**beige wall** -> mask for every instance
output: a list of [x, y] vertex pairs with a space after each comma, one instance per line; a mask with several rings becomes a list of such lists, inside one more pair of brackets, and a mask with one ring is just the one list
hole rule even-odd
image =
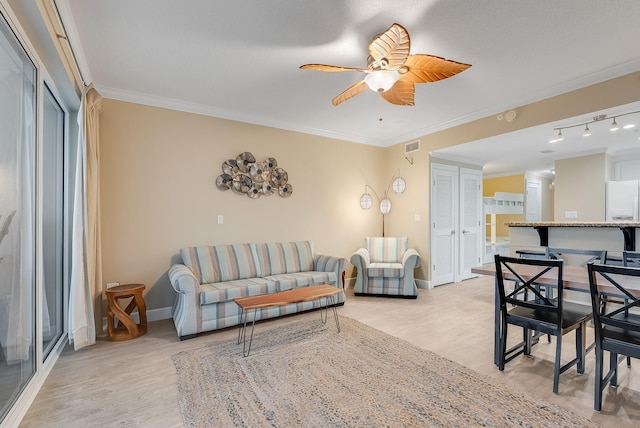
[[[174, 295], [166, 274], [182, 246], [251, 242], [267, 242], [293, 240], [312, 240], [316, 251], [348, 258], [363, 242], [364, 236], [381, 233], [381, 214], [374, 210], [362, 211], [358, 204], [366, 183], [379, 190], [390, 177], [382, 176], [384, 149], [198, 115], [106, 99], [100, 118], [102, 249], [104, 282], [144, 282], [148, 288], [145, 296], [149, 310], [172, 306]], [[259, 159], [274, 157], [287, 172], [294, 189], [292, 197], [284, 198], [274, 195], [255, 200], [216, 188], [215, 179], [221, 172], [221, 162], [249, 150]], [[416, 192], [408, 178], [408, 197]], [[224, 224], [218, 225], [215, 218], [224, 215]]]
[[[100, 117], [103, 282], [142, 282], [148, 286], [146, 297], [149, 309], [167, 308], [173, 303], [174, 293], [165, 274], [182, 246], [243, 242], [258, 242], [311, 239], [317, 251], [349, 258], [353, 251], [362, 245], [364, 236], [381, 234], [381, 215], [374, 209], [362, 211], [357, 203], [366, 183], [382, 193], [397, 168], [408, 184], [404, 195], [389, 194], [394, 207], [385, 224], [386, 235], [407, 235], [424, 260], [415, 277], [428, 280], [429, 240], [429, 151], [597, 110], [640, 100], [639, 73], [633, 74], [518, 108], [518, 119], [512, 123], [496, 120], [493, 116], [421, 137], [422, 150], [413, 154], [413, 165], [405, 160], [403, 143], [384, 149], [332, 139], [107, 99]], [[254, 200], [218, 190], [215, 185], [222, 161], [249, 150], [260, 160], [273, 155], [288, 173], [295, 192], [289, 199], [272, 196]], [[215, 224], [218, 213], [224, 216], [224, 225]], [[415, 213], [422, 219], [415, 222]]]
[[[605, 221], [605, 183], [609, 178], [611, 171], [608, 155], [604, 154], [591, 155], [555, 161], [555, 187], [554, 216], [557, 221]], [[577, 219], [564, 218], [566, 211], [577, 211]]]
[[[497, 121], [495, 115], [420, 137], [422, 150], [414, 154], [414, 159], [419, 168], [413, 174], [419, 179], [415, 184], [421, 187], [416, 190], [420, 200], [413, 201], [409, 207], [401, 205], [389, 219], [391, 230], [395, 228], [396, 224], [413, 215], [413, 212], [428, 204], [429, 196], [429, 183], [428, 176], [429, 152], [441, 148], [473, 141], [522, 129], [630, 103], [640, 101], [640, 72], [635, 72], [624, 76], [519, 107], [514, 107], [519, 114], [515, 122]], [[422, 217], [423, 227], [416, 228], [416, 236], [410, 236], [410, 241], [424, 246], [425, 250], [420, 253], [426, 255], [429, 247], [428, 209], [425, 209], [426, 214]], [[391, 159], [399, 159], [404, 147], [404, 142], [386, 149]], [[557, 222], [562, 219], [556, 217]], [[428, 279], [428, 275], [422, 276]]]

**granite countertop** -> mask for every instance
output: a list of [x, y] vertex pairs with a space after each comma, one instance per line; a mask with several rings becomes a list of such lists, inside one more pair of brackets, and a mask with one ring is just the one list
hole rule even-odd
[[511, 227], [597, 227], [601, 228], [606, 227], [631, 227], [640, 228], [640, 222], [632, 222], [628, 221], [624, 222], [580, 222], [576, 221], [570, 222], [560, 222], [552, 221], [534, 222], [516, 221], [514, 222], [506, 222], [505, 225]]

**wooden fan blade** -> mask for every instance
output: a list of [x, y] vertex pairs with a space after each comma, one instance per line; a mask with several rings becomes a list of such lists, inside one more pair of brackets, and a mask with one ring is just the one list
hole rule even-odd
[[321, 64], [306, 64], [301, 66], [300, 65], [300, 69], [307, 69], [328, 72], [337, 72], [352, 71], [356, 71], [363, 72], [368, 71], [367, 69], [357, 68], [345, 67], [329, 65]]
[[369, 46], [370, 55], [374, 61], [370, 66], [376, 68], [397, 69], [403, 65], [407, 59], [410, 51], [410, 38], [406, 29], [399, 24], [395, 23], [383, 33], [375, 37]]
[[363, 80], [356, 83], [348, 88], [332, 100], [332, 105], [336, 106], [345, 101], [359, 94], [368, 88], [366, 84]]
[[451, 77], [471, 67], [471, 65], [458, 62], [435, 56], [423, 54], [415, 54], [408, 57], [405, 65], [408, 71], [400, 76], [400, 80], [416, 83], [424, 83], [437, 81]]
[[386, 91], [381, 93], [381, 95], [384, 99], [390, 103], [397, 105], [414, 106], [414, 84], [409, 81], [404, 81], [398, 80], [390, 89]]

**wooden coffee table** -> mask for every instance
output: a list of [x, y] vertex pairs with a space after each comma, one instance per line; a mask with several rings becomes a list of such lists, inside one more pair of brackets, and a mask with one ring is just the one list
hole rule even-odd
[[[250, 351], [255, 323], [257, 310], [262, 308], [284, 306], [294, 303], [317, 300], [325, 298], [324, 315], [321, 307], [320, 315], [323, 324], [327, 322], [328, 308], [331, 303], [337, 328], [340, 333], [340, 327], [337, 313], [335, 296], [343, 291], [341, 289], [325, 284], [298, 288], [276, 293], [237, 298], [233, 300], [242, 308], [241, 322], [239, 328], [238, 339], [237, 343], [243, 342], [243, 356], [247, 357]], [[248, 318], [248, 312], [253, 309], [253, 318], [250, 338], [248, 347], [246, 343], [246, 330]]]

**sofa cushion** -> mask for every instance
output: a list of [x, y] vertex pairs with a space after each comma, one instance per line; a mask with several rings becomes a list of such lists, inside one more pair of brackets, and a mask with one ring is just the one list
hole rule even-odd
[[188, 266], [199, 280], [200, 284], [203, 284], [242, 279], [259, 277], [263, 276], [254, 244], [234, 244], [230, 245], [226, 245], [191, 247], [182, 248], [180, 251], [184, 264]]
[[271, 243], [256, 244], [257, 253], [262, 271], [262, 276], [265, 276], [293, 273], [298, 272], [313, 271], [313, 250], [311, 241], [300, 241], [296, 242]]
[[367, 268], [367, 277], [381, 277], [396, 278], [400, 278], [404, 277], [404, 266], [400, 263], [371, 263]]
[[307, 272], [302, 272], [267, 276], [264, 278], [276, 283], [278, 293], [279, 292], [311, 285], [328, 284], [336, 287], [337, 277], [336, 272], [325, 272], [309, 271]]
[[408, 237], [366, 237], [365, 240], [371, 263], [377, 262], [390, 263], [401, 263], [404, 254], [408, 248]]
[[235, 298], [242, 297], [273, 293], [277, 291], [276, 282], [261, 278], [251, 278], [245, 279], [204, 284], [200, 285], [200, 304], [203, 305], [229, 301]]

